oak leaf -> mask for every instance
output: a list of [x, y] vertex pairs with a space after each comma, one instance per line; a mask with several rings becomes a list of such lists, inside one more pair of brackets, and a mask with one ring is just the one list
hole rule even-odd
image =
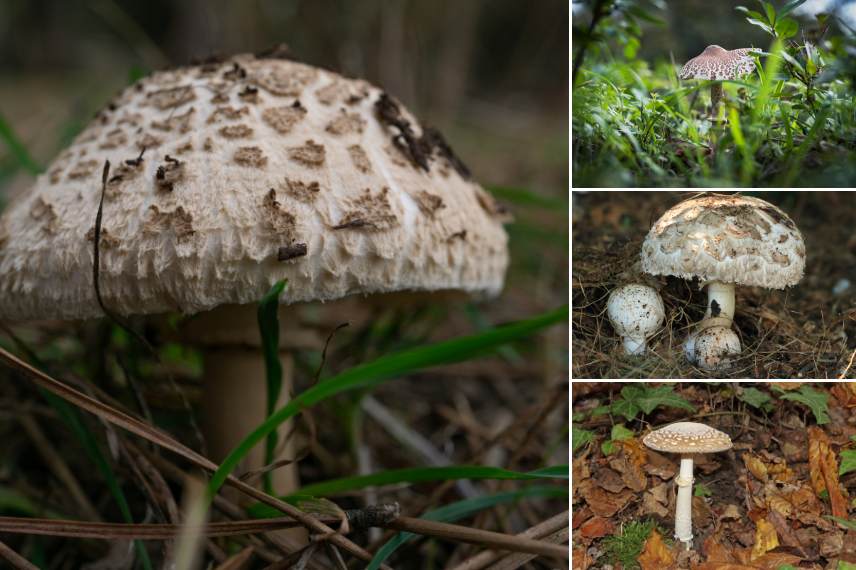
[[756, 521], [755, 543], [751, 551], [750, 560], [754, 562], [757, 559], [761, 557], [769, 551], [779, 546], [778, 536], [774, 526], [763, 518]]
[[642, 570], [670, 570], [674, 568], [675, 564], [675, 555], [672, 551], [663, 541], [661, 536], [655, 528], [646, 541], [643, 551], [637, 559], [640, 565]]

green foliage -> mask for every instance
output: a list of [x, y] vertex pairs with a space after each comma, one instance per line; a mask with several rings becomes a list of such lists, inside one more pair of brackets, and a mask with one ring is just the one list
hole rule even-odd
[[838, 517], [832, 516], [828, 516], [829, 519], [833, 520], [840, 525], [845, 528], [851, 530], [856, 530], [856, 520], [849, 520]]
[[581, 447], [592, 441], [594, 437], [594, 432], [580, 428], [575, 425], [572, 425], [571, 435], [572, 437], [572, 452], [574, 453]]
[[611, 434], [611, 439], [615, 441], [618, 440], [625, 440], [634, 437], [634, 432], [628, 429], [622, 424], [617, 424], [612, 427]]
[[632, 570], [640, 568], [637, 560], [651, 531], [657, 528], [659, 533], [665, 535], [665, 532], [658, 528], [654, 521], [635, 521], [624, 526], [619, 534], [607, 537], [603, 541], [601, 545], [603, 562], [614, 565], [620, 563], [625, 570]]
[[770, 1], [737, 8], [735, 25], [760, 27], [769, 37], [771, 43], [756, 52], [756, 73], [742, 79], [721, 81], [724, 95], [715, 117], [705, 106], [712, 81], [678, 80], [679, 62], [666, 61], [666, 53], [654, 63], [638, 59], [638, 49], [645, 44], [644, 34], [623, 35], [617, 31], [624, 20], [623, 12], [613, 11], [599, 20], [574, 85], [572, 107], [574, 185], [581, 187], [596, 186], [840, 186], [851, 187], [856, 181], [856, 115], [853, 111], [856, 59], [848, 55], [856, 49], [856, 35], [832, 35], [822, 15], [813, 23], [802, 23], [789, 16], [803, 1], [795, 0], [777, 9]]
[[779, 399], [794, 401], [801, 403], [810, 408], [814, 415], [817, 425], [827, 424], [830, 420], [828, 414], [828, 393], [815, 390], [807, 385], [801, 385], [798, 391], [785, 392], [775, 387], [774, 388], [781, 393]]
[[207, 488], [207, 497], [211, 500], [231, 473], [254, 446], [305, 407], [310, 407], [338, 394], [363, 388], [372, 388], [392, 379], [423, 368], [473, 359], [495, 350], [500, 346], [528, 337], [545, 328], [567, 321], [570, 311], [566, 305], [527, 320], [498, 327], [473, 335], [404, 350], [381, 357], [371, 362], [351, 368], [335, 376], [322, 381], [296, 396], [286, 405], [278, 410], [242, 440], [224, 460], [212, 477]]
[[839, 475], [843, 475], [852, 471], [856, 471], [856, 450], [845, 450], [841, 452], [841, 462], [839, 470]]
[[[838, 563], [837, 570], [856, 570], [856, 564], [842, 560], [839, 560]], [[853, 529], [856, 530], [856, 526], [854, 526]]]
[[755, 388], [744, 388], [739, 390], [737, 396], [740, 400], [756, 408], [765, 412], [770, 412], [774, 409], [772, 403], [772, 398], [767, 394]]
[[[282, 379], [283, 371], [279, 356], [279, 335], [278, 304], [279, 298], [287, 282], [283, 280], [275, 284], [259, 303], [257, 314], [266, 371], [267, 407], [265, 416], [270, 417], [275, 411], [282, 387]], [[267, 437], [265, 452], [265, 464], [272, 464], [275, 459], [275, 452], [278, 441], [277, 431], [273, 430]], [[266, 472], [263, 477], [264, 487], [268, 493], [272, 493], [272, 481], [271, 472]]]
[[703, 497], [707, 497], [712, 495], [711, 491], [706, 485], [698, 483], [694, 487], [694, 496]]
[[628, 420], [632, 420], [640, 413], [649, 414], [659, 406], [676, 408], [694, 412], [695, 408], [680, 396], [674, 393], [673, 388], [669, 386], [650, 387], [646, 384], [631, 384], [623, 387], [621, 391], [621, 397], [612, 404], [611, 413], [622, 415]]

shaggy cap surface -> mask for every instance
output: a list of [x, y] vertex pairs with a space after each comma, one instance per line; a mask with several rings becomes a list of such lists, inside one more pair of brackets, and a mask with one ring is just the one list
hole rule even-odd
[[749, 53], [755, 48], [742, 48], [731, 50], [727, 50], [717, 45], [710, 45], [701, 54], [690, 60], [683, 67], [679, 75], [680, 79], [699, 79], [718, 80], [735, 79], [741, 76], [751, 74], [755, 69], [754, 59]]

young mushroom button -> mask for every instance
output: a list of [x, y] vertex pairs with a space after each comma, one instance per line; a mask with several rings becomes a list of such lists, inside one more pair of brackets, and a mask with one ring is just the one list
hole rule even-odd
[[662, 323], [665, 315], [662, 301], [657, 291], [649, 286], [637, 284], [632, 284], [619, 287], [610, 294], [607, 307], [608, 316], [617, 334], [622, 337], [622, 341], [625, 353], [637, 355], [646, 353], [646, 340], [658, 331]]
[[657, 451], [680, 454], [681, 458], [679, 473], [675, 481], [678, 486], [675, 521], [675, 538], [685, 544], [687, 548], [691, 548], [692, 540], [692, 515], [693, 455], [726, 451], [732, 447], [732, 441], [728, 435], [704, 424], [693, 422], [678, 422], [649, 433], [643, 439], [643, 443], [648, 447]]

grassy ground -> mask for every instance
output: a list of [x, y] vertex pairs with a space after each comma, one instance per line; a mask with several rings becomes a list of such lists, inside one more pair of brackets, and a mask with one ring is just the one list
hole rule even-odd
[[[639, 260], [640, 246], [653, 222], [671, 206], [694, 194], [671, 192], [594, 192], [573, 194], [573, 239], [572, 318], [573, 374], [575, 378], [700, 378], [718, 375], [729, 378], [817, 378], [856, 377], [856, 368], [848, 366], [856, 344], [856, 245], [851, 228], [856, 211], [848, 193], [813, 193], [761, 192], [755, 194], [779, 206], [789, 214], [803, 233], [807, 251], [806, 273], [799, 285], [780, 292], [756, 287], [736, 287], [735, 326], [744, 350], [730, 371], [709, 374], [686, 362], [681, 348], [688, 332], [703, 317], [707, 295], [695, 283], [674, 277], [654, 277], [642, 274]], [[650, 354], [643, 358], [622, 355], [620, 343], [605, 314], [608, 295], [615, 287], [628, 282], [648, 283], [659, 290], [667, 312], [664, 327], [652, 340]], [[837, 294], [832, 289], [845, 278], [851, 286]]]
[[645, 33], [655, 36], [664, 24], [660, 10], [643, 10], [644, 2], [615, 3], [604, 0], [584, 2], [598, 18], [594, 27], [575, 29], [574, 80], [572, 117], [574, 186], [579, 188], [632, 186], [649, 187], [849, 187], [856, 183], [856, 171], [853, 166], [856, 131], [854, 100], [853, 35], [839, 31], [847, 28], [828, 15], [809, 20], [794, 18], [791, 11], [799, 1], [776, 7], [767, 1], [749, 6], [754, 10], [733, 13], [733, 27], [748, 31], [761, 26], [767, 38], [759, 44], [722, 47], [759, 47], [756, 72], [742, 79], [723, 82], [724, 100], [715, 113], [711, 111], [709, 96], [711, 81], [677, 79], [681, 62], [674, 62], [664, 53], [646, 61], [635, 55], [646, 39], [639, 24], [649, 22]]

